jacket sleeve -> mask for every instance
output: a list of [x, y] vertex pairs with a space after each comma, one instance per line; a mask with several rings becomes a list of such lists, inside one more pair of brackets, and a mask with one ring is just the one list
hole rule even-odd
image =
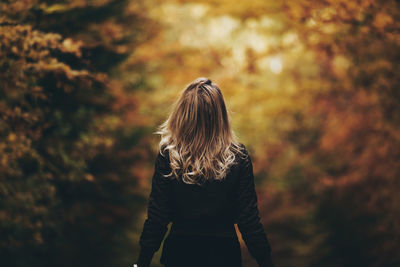
[[138, 260], [137, 261], [139, 267], [145, 267], [150, 266], [151, 261], [155, 252], [159, 250], [162, 241], [167, 231], [167, 227], [171, 219], [171, 207], [170, 198], [168, 190], [168, 179], [161, 175], [169, 173], [169, 163], [166, 157], [165, 157], [158, 152], [155, 163], [154, 173], [152, 179], [152, 188], [149, 196], [147, 217], [144, 223], [143, 230], [140, 237], [139, 243], [141, 248]]
[[259, 212], [257, 202], [257, 195], [255, 189], [252, 161], [251, 158], [243, 144], [241, 145], [244, 149], [245, 157], [242, 161], [239, 183], [238, 201], [237, 206], [238, 210], [237, 219], [237, 223], [243, 239], [250, 253], [256, 260], [259, 266], [273, 266], [271, 258], [271, 248], [259, 216]]

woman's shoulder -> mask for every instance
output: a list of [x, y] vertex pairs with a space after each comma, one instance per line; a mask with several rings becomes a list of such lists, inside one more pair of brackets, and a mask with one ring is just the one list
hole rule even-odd
[[247, 162], [249, 158], [249, 154], [247, 149], [245, 145], [243, 143], [239, 142], [238, 141], [236, 148], [235, 150], [234, 148], [235, 159], [233, 164], [232, 165], [232, 166], [236, 171], [241, 169], [247, 165]]
[[159, 157], [163, 157], [165, 159], [169, 160], [169, 150], [168, 145], [164, 143], [165, 144], [160, 145], [158, 149], [158, 155]]
[[157, 153], [156, 160], [156, 164], [158, 168], [169, 169], [170, 166], [169, 165], [170, 161], [169, 156], [169, 152], [166, 144], [162, 144], [164, 145], [159, 146]]
[[243, 143], [239, 143], [240, 148], [240, 152], [238, 152], [237, 157], [239, 168], [247, 168], [252, 164], [252, 160], [248, 149], [247, 148]]
[[239, 147], [238, 155], [242, 158], [245, 159], [249, 157], [249, 153], [246, 146], [243, 143], [239, 142], [238, 141]]

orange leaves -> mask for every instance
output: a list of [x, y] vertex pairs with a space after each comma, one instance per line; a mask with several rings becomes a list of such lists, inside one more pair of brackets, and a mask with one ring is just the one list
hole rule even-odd
[[327, 112], [326, 123], [323, 130], [324, 130], [325, 134], [321, 139], [320, 144], [320, 148], [324, 150], [329, 150], [340, 147], [340, 146], [345, 144], [351, 153], [352, 151], [352, 143], [346, 144], [350, 139], [354, 141], [361, 141], [357, 134], [370, 131], [379, 120], [383, 118], [377, 106], [378, 100], [376, 93], [368, 93], [364, 91], [359, 91], [348, 95], [348, 99], [344, 100], [342, 105], [331, 105], [324, 107]]
[[376, 14], [373, 21], [373, 25], [377, 28], [381, 30], [382, 30], [386, 27], [392, 25], [394, 22], [393, 18], [388, 14], [383, 12], [380, 12]]

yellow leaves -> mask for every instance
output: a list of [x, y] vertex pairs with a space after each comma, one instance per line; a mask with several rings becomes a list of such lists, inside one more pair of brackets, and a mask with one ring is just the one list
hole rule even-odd
[[15, 54], [17, 55], [18, 53], [19, 52], [17, 47], [16, 46], [12, 46], [11, 51]]
[[64, 11], [68, 11], [75, 8], [81, 8], [87, 6], [92, 6], [96, 7], [105, 5], [111, 1], [112, 0], [93, 0], [89, 1], [77, 0], [70, 0], [63, 3], [48, 4], [46, 3], [40, 3], [39, 7], [43, 10], [43, 12], [47, 14], [63, 12]]
[[62, 51], [75, 54], [77, 57], [81, 57], [82, 55], [80, 48], [82, 47], [83, 43], [81, 40], [74, 40], [71, 38], [66, 38], [62, 43]]
[[298, 35], [296, 32], [292, 31], [293, 32], [288, 32], [284, 34], [282, 38], [282, 42], [284, 46], [289, 46], [293, 45], [298, 44], [299, 40]]
[[344, 56], [342, 55], [338, 55], [334, 57], [333, 62], [333, 70], [336, 76], [340, 77], [338, 78], [342, 78], [346, 75], [347, 71], [351, 64], [350, 65], [350, 61]]
[[0, 2], [0, 14], [2, 13], [14, 15], [17, 14], [23, 14], [34, 5], [37, 4], [38, 0], [19, 0], [17, 1], [1, 1], [4, 2], [9, 2], [6, 4], [4, 4]]
[[[99, 149], [107, 148], [111, 148], [114, 145], [115, 141], [113, 137], [106, 136], [107, 132], [103, 131], [99, 131], [99, 132], [87, 134], [82, 135], [81, 138], [76, 144], [77, 151], [80, 151], [81, 153], [85, 153], [85, 154], [87, 158], [91, 158], [95, 156], [98, 152]], [[87, 177], [86, 177], [85, 179], [91, 179]]]
[[11, 132], [4, 141], [5, 145], [1, 145], [0, 148], [1, 149], [5, 151], [8, 150], [9, 154], [7, 154], [11, 157], [16, 158], [22, 157], [21, 156], [26, 153], [29, 152], [30, 148], [31, 142], [30, 138], [23, 133], [17, 133]]
[[16, 134], [14, 133], [10, 133], [8, 136], [8, 141], [13, 142], [16, 140]]
[[1, 165], [4, 167], [6, 167], [8, 162], [8, 156], [3, 154], [1, 157]]
[[60, 43], [61, 37], [59, 34], [49, 33], [45, 33], [35, 30], [34, 31], [30, 25], [17, 25], [13, 26], [0, 26], [0, 40], [1, 48], [4, 54], [2, 55], [7, 55], [8, 52], [21, 60], [17, 61], [25, 68], [24, 62], [29, 60], [31, 62], [44, 60], [49, 57], [51, 49], [60, 49]]
[[[320, 10], [319, 11], [319, 19], [323, 20], [328, 21], [332, 20], [337, 14], [336, 9], [330, 6], [324, 8]], [[312, 16], [315, 17], [315, 16], [316, 15]]]
[[39, 63], [32, 63], [26, 64], [26, 66], [35, 70], [38, 72], [46, 73], [48, 72], [63, 73], [68, 79], [72, 80], [78, 77], [86, 77], [90, 76], [89, 72], [86, 70], [74, 70], [68, 65], [62, 62], [60, 62], [56, 59], [55, 58], [51, 58], [48, 62], [42, 61], [37, 62]]
[[56, 4], [48, 6], [46, 4], [42, 3], [40, 6], [45, 13], [52, 13], [62, 11], [68, 10], [68, 4]]
[[289, 18], [295, 20], [299, 20], [304, 21], [304, 19], [311, 17], [311, 10], [310, 5], [311, 7], [311, 2], [302, 0], [300, 1], [290, 1], [284, 2], [284, 11]]
[[339, 26], [334, 23], [327, 23], [320, 25], [319, 29], [320, 29], [322, 33], [327, 34], [333, 34], [337, 32], [337, 31], [341, 29]]

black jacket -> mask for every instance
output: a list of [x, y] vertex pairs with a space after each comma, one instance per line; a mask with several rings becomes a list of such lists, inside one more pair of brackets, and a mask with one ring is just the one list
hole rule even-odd
[[272, 266], [270, 255], [271, 249], [266, 234], [260, 221], [255, 188], [251, 157], [243, 144], [240, 144], [244, 155], [236, 155], [235, 163], [222, 181], [209, 180], [203, 186], [186, 184], [181, 181], [162, 177], [162, 174], [170, 174], [169, 157], [167, 151], [164, 156], [158, 153], [155, 163], [155, 169], [152, 181], [152, 187], [148, 204], [148, 215], [145, 221], [139, 243], [141, 247], [138, 263], [139, 267], [149, 266], [154, 253], [159, 249], [166, 233], [169, 222], [173, 222], [171, 232], [216, 236], [225, 236], [236, 235], [232, 226], [236, 223], [251, 255], [255, 258], [260, 266]]

